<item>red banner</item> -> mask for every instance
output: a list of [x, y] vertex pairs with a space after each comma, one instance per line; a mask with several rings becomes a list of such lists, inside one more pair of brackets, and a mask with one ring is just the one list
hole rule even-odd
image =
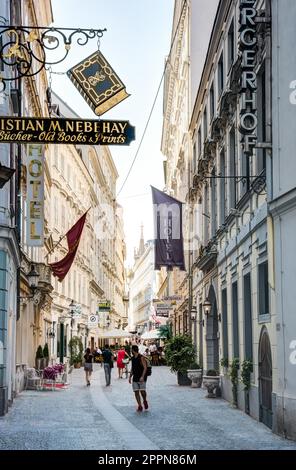
[[86, 218], [87, 211], [66, 234], [68, 246], [68, 252], [66, 256], [61, 260], [57, 262], [48, 265], [51, 267], [53, 275], [57, 277], [61, 283], [65, 277], [70, 269], [75, 257], [79, 244], [81, 236], [84, 226]]

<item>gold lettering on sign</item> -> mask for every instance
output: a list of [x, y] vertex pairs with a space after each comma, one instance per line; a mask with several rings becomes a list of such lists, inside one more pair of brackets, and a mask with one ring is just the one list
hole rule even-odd
[[41, 240], [41, 235], [37, 233], [36, 232], [36, 223], [34, 222], [30, 222], [30, 238], [33, 240]]
[[104, 81], [106, 77], [102, 72], [98, 71], [97, 71], [95, 75], [88, 78], [88, 83], [89, 81], [90, 85], [95, 86], [98, 84], [96, 83], [102, 82]]
[[[44, 241], [44, 167], [43, 146], [39, 144], [29, 144], [27, 148], [27, 226], [27, 246], [42, 246]], [[31, 129], [32, 130], [38, 127], [37, 121], [32, 120], [27, 122]]]
[[51, 121], [50, 124], [49, 131], [55, 131], [57, 130], [61, 132], [62, 130], [63, 132], [62, 126], [61, 128], [60, 122], [56, 120], [57, 121]]
[[[41, 175], [42, 171], [42, 163], [38, 160], [32, 160], [29, 165], [29, 172], [32, 177], [39, 177]], [[33, 167], [35, 165], [37, 165], [38, 169], [35, 171]]]

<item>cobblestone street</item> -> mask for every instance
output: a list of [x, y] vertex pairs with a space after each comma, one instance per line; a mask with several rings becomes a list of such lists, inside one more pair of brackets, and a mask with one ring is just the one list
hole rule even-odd
[[147, 387], [150, 410], [138, 415], [131, 387], [126, 379], [118, 380], [116, 368], [112, 372], [112, 386], [105, 388], [103, 369], [96, 364], [91, 387], [85, 387], [83, 369], [74, 370], [68, 390], [38, 392], [32, 391], [23, 392], [14, 402], [8, 414], [0, 420], [0, 449], [12, 449], [17, 450], [26, 449], [37, 450], [41, 449], [106, 450], [124, 449], [129, 450], [163, 450], [250, 449], [280, 449], [285, 450], [296, 449], [296, 444], [278, 437], [262, 424], [257, 422], [239, 410], [233, 409], [229, 403], [221, 399], [207, 399], [205, 390], [178, 386], [174, 375], [165, 367], [154, 367]]

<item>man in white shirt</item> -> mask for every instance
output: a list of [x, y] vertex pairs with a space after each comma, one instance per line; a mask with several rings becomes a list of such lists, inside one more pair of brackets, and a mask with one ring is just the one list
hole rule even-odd
[[139, 346], [139, 353], [142, 355], [145, 353], [147, 346], [143, 343], [142, 342]]

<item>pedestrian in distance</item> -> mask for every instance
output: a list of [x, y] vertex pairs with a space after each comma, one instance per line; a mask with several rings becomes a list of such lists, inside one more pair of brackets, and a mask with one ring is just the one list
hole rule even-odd
[[102, 353], [103, 358], [104, 370], [105, 374], [106, 386], [110, 386], [111, 380], [111, 370], [113, 367], [113, 355], [111, 351], [110, 350], [108, 345], [105, 345], [105, 347]]
[[124, 360], [125, 356], [129, 358], [129, 357], [123, 346], [120, 346], [120, 348], [117, 353], [117, 363], [118, 375], [118, 379], [121, 379], [123, 375], [123, 369], [125, 368], [125, 364], [123, 362], [123, 358]]
[[90, 386], [90, 379], [92, 374], [93, 368], [92, 361], [93, 363], [93, 356], [91, 353], [91, 352], [90, 348], [87, 348], [85, 352], [84, 359], [85, 360], [84, 364], [84, 368], [86, 380], [86, 385], [89, 386]]
[[[148, 409], [147, 395], [146, 391], [147, 371], [147, 362], [146, 358], [139, 353], [139, 349], [137, 345], [132, 345], [132, 366], [129, 378], [129, 383], [132, 383], [132, 386], [138, 406], [137, 411], [142, 413], [144, 405], [144, 410]], [[143, 400], [143, 407], [142, 404], [141, 397]]]

